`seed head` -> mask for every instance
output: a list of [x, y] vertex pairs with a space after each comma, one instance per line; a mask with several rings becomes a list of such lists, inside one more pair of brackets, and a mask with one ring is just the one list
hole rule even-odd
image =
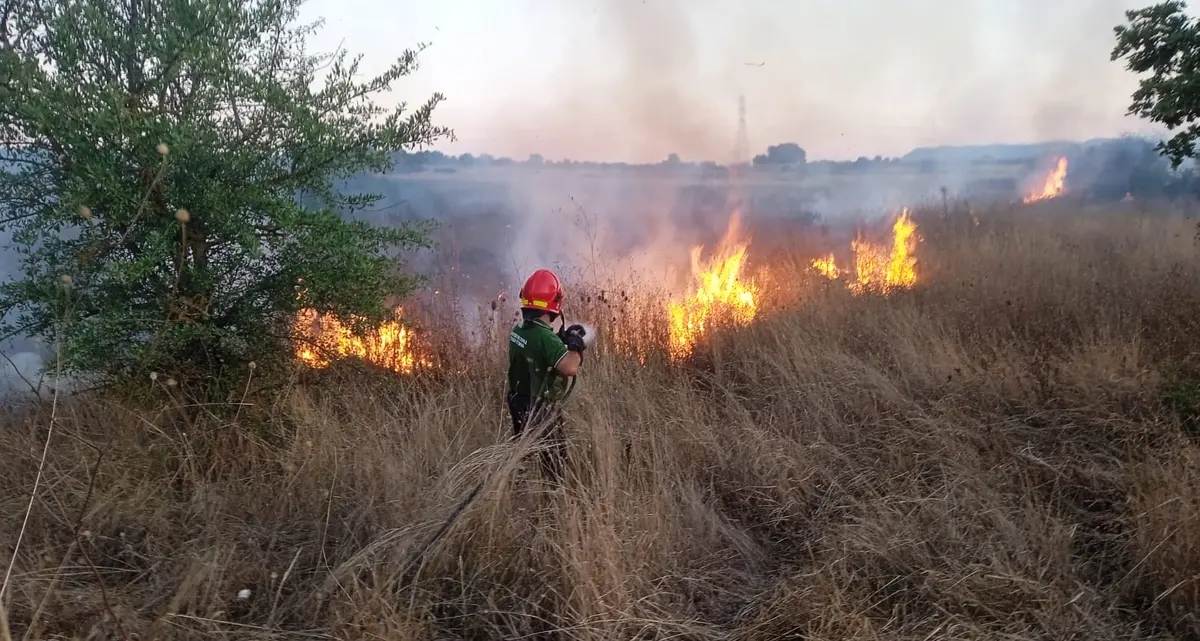
[[92, 214], [91, 208], [86, 205], [80, 205], [78, 209], [79, 213], [84, 219], [89, 219]]
[[60, 280], [63, 284], [68, 285], [72, 284], [73, 279], [71, 275], [67, 274], [60, 275]]
[[185, 224], [190, 221], [190, 212], [184, 208], [179, 208], [175, 214], [175, 218], [180, 222]]
[[164, 156], [168, 155], [169, 151], [170, 151], [168, 145], [165, 143], [160, 142], [157, 146], [157, 150], [160, 155]]
[[149, 377], [151, 381], [156, 381], [158, 377], [158, 376], [157, 372], [150, 372]]

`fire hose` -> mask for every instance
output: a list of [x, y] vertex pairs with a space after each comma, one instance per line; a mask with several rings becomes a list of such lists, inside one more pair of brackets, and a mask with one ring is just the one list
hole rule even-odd
[[[466, 510], [478, 497], [483, 489], [492, 479], [498, 471], [505, 468], [511, 453], [470, 490], [456, 505], [454, 509], [439, 528], [428, 540], [409, 560], [400, 576], [398, 589], [408, 585], [415, 577], [415, 573], [428, 553], [446, 536]], [[556, 418], [556, 410], [559, 404], [567, 399], [575, 388], [576, 376], [567, 376], [567, 389], [545, 405], [539, 404], [528, 415], [537, 419], [532, 429], [525, 433], [534, 435], [527, 439], [532, 442], [539, 442], [548, 434]], [[577, 333], [581, 340], [587, 331], [580, 325], [566, 326], [565, 315], [562, 315], [562, 326], [556, 334], [565, 342], [569, 333]], [[535, 397], [540, 399], [549, 376], [543, 379], [543, 387]]]

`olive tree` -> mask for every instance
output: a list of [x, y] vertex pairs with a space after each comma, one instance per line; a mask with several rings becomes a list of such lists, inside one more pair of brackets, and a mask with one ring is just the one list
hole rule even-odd
[[343, 192], [340, 185], [356, 174], [388, 171], [394, 153], [417, 148], [454, 133], [430, 121], [440, 93], [418, 106], [381, 107], [379, 95], [417, 68], [418, 49], [406, 51], [380, 75], [362, 79], [360, 60], [341, 51], [319, 55], [307, 51], [306, 41], [320, 23], [298, 24], [299, 0], [0, 0], [0, 217], [0, 225], [14, 237], [12, 250], [21, 252], [23, 272], [0, 285], [0, 311], [5, 312], [5, 334], [35, 335], [61, 346], [63, 371], [111, 376], [171, 368], [208, 373], [229, 364], [263, 363], [288, 352], [289, 320], [301, 307], [371, 322], [388, 316], [385, 297], [408, 293], [416, 281], [397, 270], [397, 250], [428, 245], [428, 231], [421, 226], [381, 228], [348, 219], [345, 214], [371, 206], [379, 195]]

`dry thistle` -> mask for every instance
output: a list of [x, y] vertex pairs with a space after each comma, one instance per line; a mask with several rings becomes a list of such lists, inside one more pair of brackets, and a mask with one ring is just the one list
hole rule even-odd
[[180, 223], [187, 224], [190, 220], [190, 212], [184, 208], [179, 208], [175, 213], [175, 217]]
[[169, 154], [169, 146], [165, 143], [160, 142], [157, 146], [157, 151], [160, 155], [165, 156]]
[[80, 216], [85, 219], [90, 219], [92, 212], [90, 208], [86, 205], [80, 205], [78, 209]]

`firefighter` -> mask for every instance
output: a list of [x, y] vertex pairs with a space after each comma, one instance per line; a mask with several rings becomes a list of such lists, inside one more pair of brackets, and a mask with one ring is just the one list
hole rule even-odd
[[584, 340], [585, 329], [576, 324], [557, 333], [552, 326], [561, 314], [564, 292], [557, 276], [551, 270], [539, 269], [529, 277], [520, 291], [521, 320], [513, 328], [509, 336], [509, 366], [507, 384], [507, 403], [512, 418], [514, 438], [519, 437], [527, 425], [538, 427], [545, 421], [549, 422], [546, 438], [550, 449], [542, 452], [542, 470], [555, 480], [561, 480], [566, 457], [566, 445], [561, 412], [558, 405], [568, 391], [568, 380], [579, 373], [586, 347]]

